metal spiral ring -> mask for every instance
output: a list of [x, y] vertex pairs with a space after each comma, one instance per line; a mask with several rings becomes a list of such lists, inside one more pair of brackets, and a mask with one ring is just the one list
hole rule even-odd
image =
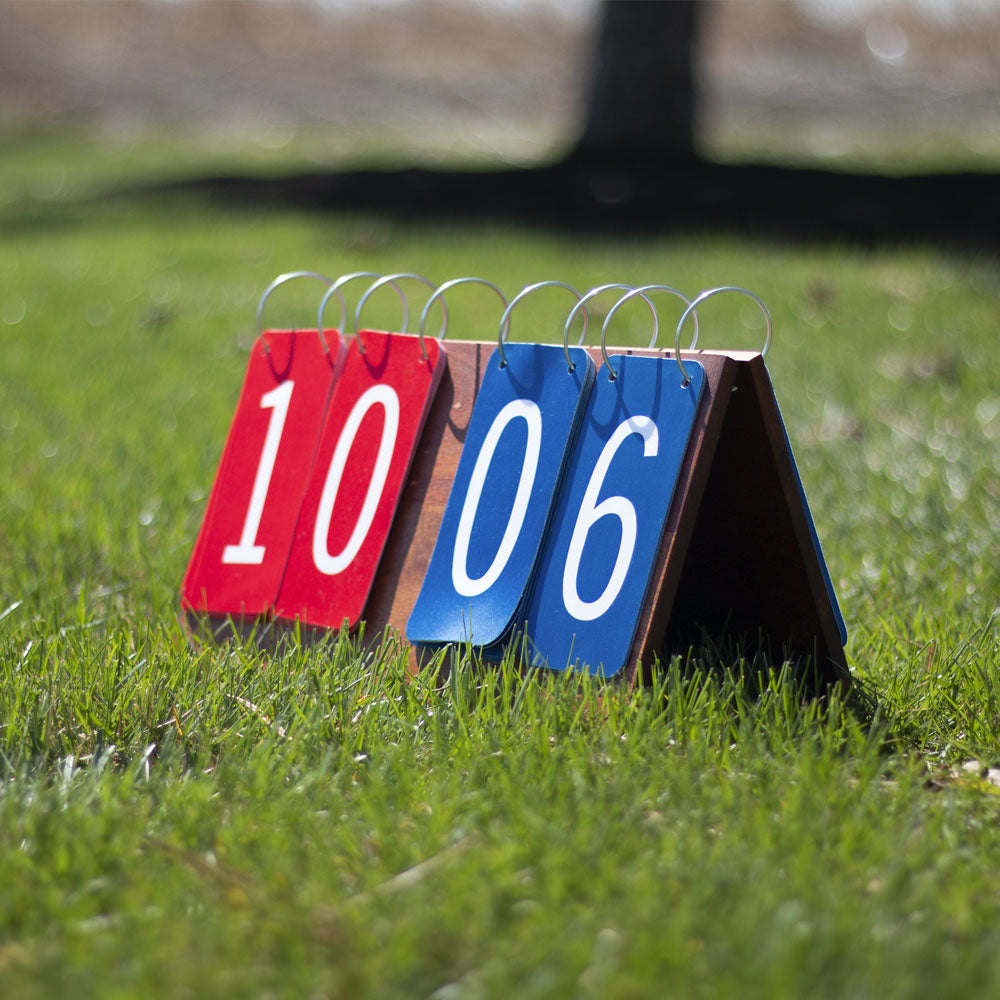
[[[504, 312], [499, 325], [497, 337], [500, 356], [500, 368], [505, 367], [507, 363], [504, 351], [505, 334], [509, 333], [510, 315], [513, 309], [520, 300], [541, 287], [555, 286], [565, 288], [575, 295], [579, 301], [584, 298], [576, 288], [564, 282], [555, 280], [548, 280], [539, 282], [526, 286], [510, 301]], [[569, 371], [573, 371], [575, 366], [569, 353], [568, 344], [564, 342], [563, 347]], [[585, 338], [589, 322], [589, 315], [584, 306], [584, 326], [583, 335]]]
[[[329, 285], [333, 283], [330, 278], [318, 272], [306, 270], [300, 270], [281, 274], [270, 283], [263, 293], [258, 303], [256, 316], [257, 330], [257, 338], [263, 342], [263, 351], [265, 355], [270, 354], [270, 348], [263, 334], [262, 316], [265, 303], [273, 291], [290, 280], [301, 277], [309, 277], [321, 280]], [[318, 334], [325, 353], [329, 356], [330, 350], [320, 326], [318, 330]]]
[[[677, 289], [671, 286], [660, 284], [653, 284], [635, 288], [623, 295], [609, 311], [602, 326], [601, 337], [601, 345], [602, 357], [606, 366], [611, 367], [606, 349], [606, 339], [608, 327], [617, 310], [626, 302], [637, 295], [647, 298], [645, 293], [659, 291], [669, 292], [682, 300], [691, 312], [691, 300]], [[697, 313], [693, 315], [694, 323], [694, 330], [693, 339], [687, 350], [694, 350], [697, 343], [699, 330]], [[658, 334], [658, 312], [653, 335], [649, 346], [650, 350], [655, 347]], [[676, 357], [686, 384], [688, 380], [686, 371], [681, 363], [678, 350]], [[609, 371], [609, 379], [614, 380], [614, 373]]]
[[[467, 276], [450, 280], [438, 287], [428, 299], [421, 313], [419, 325], [419, 339], [422, 356], [424, 361], [429, 360], [424, 346], [424, 331], [427, 317], [433, 304], [444, 292], [457, 285], [475, 283], [484, 285], [495, 291], [506, 307], [509, 302], [497, 285], [490, 281], [477, 277]], [[442, 301], [442, 305], [445, 309], [445, 318], [438, 339], [443, 340], [447, 331], [447, 310]]]
[[[332, 284], [325, 294], [319, 306], [317, 322], [320, 332], [324, 329], [323, 318], [328, 301], [332, 295], [336, 295], [339, 301], [341, 313], [338, 329], [343, 335], [347, 321], [347, 309], [344, 297], [340, 290], [346, 284], [359, 278], [382, 278], [380, 273], [368, 271], [359, 271], [340, 276]], [[404, 315], [404, 325], [408, 318], [408, 304], [405, 296], [401, 289], [394, 284], [403, 305]]]
[[[410, 279], [418, 281], [428, 286], [433, 291], [438, 287], [428, 279], [416, 273], [402, 272], [380, 277], [367, 288], [359, 301], [355, 311], [354, 320], [354, 335], [358, 343], [360, 353], [364, 353], [365, 349], [359, 335], [360, 316], [364, 306], [370, 296], [379, 288], [387, 284], [392, 284], [399, 290], [396, 281], [402, 279]], [[404, 304], [403, 322], [399, 332], [405, 334], [409, 319], [409, 311], [408, 302], [400, 291]], [[442, 306], [444, 314], [441, 333], [446, 329], [448, 316], [446, 304], [442, 300]]]
[[[584, 308], [587, 300], [603, 292], [614, 289], [627, 289], [631, 293], [639, 293], [649, 306], [653, 314], [654, 326], [653, 337], [649, 347], [654, 347], [658, 334], [659, 324], [659, 318], [653, 303], [649, 298], [633, 286], [623, 283], [611, 283], [592, 288], [572, 307], [564, 326], [564, 351], [568, 346], [569, 330], [573, 321], [581, 307]], [[602, 356], [607, 364], [607, 355], [604, 345], [604, 339], [607, 326], [606, 320], [602, 330]], [[577, 346], [581, 346], [584, 342], [587, 328], [586, 322]], [[612, 312], [618, 307], [620, 301], [613, 307]]]
[[684, 384], [690, 383], [690, 379], [687, 374], [680, 357], [680, 341], [681, 331], [687, 318], [701, 303], [718, 294], [726, 292], [735, 292], [743, 295], [754, 301], [760, 308], [764, 316], [766, 324], [766, 333], [765, 342], [760, 352], [762, 358], [765, 358], [770, 347], [772, 336], [772, 317], [764, 302], [758, 296], [744, 288], [736, 286], [723, 286], [701, 292], [689, 305], [680, 318], [676, 329], [674, 350], [677, 362], [684, 376]]

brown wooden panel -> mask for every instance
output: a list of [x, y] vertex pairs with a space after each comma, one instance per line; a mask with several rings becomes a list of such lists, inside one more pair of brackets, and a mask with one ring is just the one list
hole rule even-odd
[[835, 611], [831, 602], [819, 557], [815, 548], [807, 510], [804, 506], [787, 435], [780, 414], [770, 378], [762, 358], [757, 357], [747, 365], [763, 421], [778, 477], [800, 553], [801, 560], [820, 627], [816, 637], [818, 654], [826, 657], [846, 674], [846, 663]]
[[820, 669], [828, 679], [846, 680], [846, 662], [813, 544], [766, 369], [760, 360], [740, 364], [698, 512], [690, 546], [680, 576], [661, 655], [684, 651], [707, 634], [714, 639], [724, 634], [756, 641], [759, 635], [770, 643], [775, 656], [785, 651], [802, 656], [816, 655]]
[[[365, 634], [369, 639], [381, 641], [387, 627], [404, 643], [406, 622], [415, 604], [434, 546], [485, 367], [496, 344], [464, 341], [447, 341], [445, 345], [448, 363], [425, 426], [383, 555], [376, 580], [365, 611]], [[411, 652], [411, 667], [415, 665], [415, 658]]]

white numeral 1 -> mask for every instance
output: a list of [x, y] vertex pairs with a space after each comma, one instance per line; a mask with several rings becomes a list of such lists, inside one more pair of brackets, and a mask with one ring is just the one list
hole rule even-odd
[[294, 385], [294, 381], [286, 381], [261, 397], [260, 404], [261, 409], [272, 409], [247, 512], [238, 544], [225, 546], [222, 557], [222, 563], [260, 565], [264, 560], [265, 546], [255, 544], [258, 530]]
[[[358, 399], [350, 413], [336, 445], [322, 493], [313, 532], [312, 551], [314, 563], [319, 571], [327, 575], [335, 575], [347, 568], [356, 556], [372, 524], [389, 470], [398, 431], [400, 408], [399, 399], [394, 389], [384, 383], [369, 387]], [[348, 456], [365, 414], [373, 405], [381, 405], [385, 412], [380, 442], [373, 471], [359, 516], [348, 542], [339, 554], [329, 554], [327, 539], [334, 508]]]
[[[468, 490], [460, 516], [452, 562], [452, 581], [456, 591], [463, 596], [477, 596], [491, 587], [499, 577], [511, 556], [525, 517], [539, 459], [542, 430], [542, 418], [538, 405], [529, 400], [519, 399], [506, 404], [497, 415], [486, 436], [473, 469]], [[467, 563], [470, 538], [486, 476], [499, 440], [508, 423], [517, 418], [524, 419], [527, 425], [528, 437], [520, 476], [508, 524], [492, 563], [483, 575], [474, 579], [469, 576]]]
[[[631, 434], [640, 434], [644, 440], [643, 457], [656, 456], [658, 449], [658, 432], [654, 422], [647, 416], [636, 416], [621, 423], [604, 446], [587, 486], [572, 534], [563, 576], [563, 600], [567, 610], [578, 621], [592, 621], [605, 613], [617, 597], [624, 583], [634, 550], [637, 533], [637, 522], [635, 508], [629, 500], [621, 496], [610, 496], [597, 505], [596, 500], [616, 451]], [[616, 561], [608, 583], [600, 596], [593, 601], [584, 601], [579, 597], [577, 584], [581, 558], [588, 533], [593, 525], [604, 516], [616, 516], [621, 524], [621, 537]]]

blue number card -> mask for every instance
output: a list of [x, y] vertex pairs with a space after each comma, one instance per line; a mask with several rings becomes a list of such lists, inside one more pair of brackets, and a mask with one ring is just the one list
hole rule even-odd
[[775, 409], [780, 425], [789, 463], [794, 475], [801, 503], [801, 508], [805, 517], [810, 536], [821, 573], [829, 604], [834, 616], [841, 644], [846, 644], [848, 635], [847, 628], [836, 594], [813, 517], [807, 499], [804, 487], [794, 457], [785, 425], [775, 400]]
[[701, 363], [685, 361], [690, 380], [685, 384], [673, 359], [636, 356], [612, 356], [598, 374], [569, 465], [554, 520], [539, 566], [527, 617], [528, 650], [532, 664], [560, 670], [583, 664], [593, 673], [609, 677], [617, 674], [626, 666], [683, 459], [705, 384], [705, 372]]
[[413, 644], [428, 646], [463, 642], [486, 648], [502, 643], [524, 619], [529, 587], [555, 507], [560, 484], [595, 380], [595, 364], [582, 348], [569, 348], [569, 359], [560, 345], [510, 344], [494, 352], [487, 364], [433, 552], [405, 633]]

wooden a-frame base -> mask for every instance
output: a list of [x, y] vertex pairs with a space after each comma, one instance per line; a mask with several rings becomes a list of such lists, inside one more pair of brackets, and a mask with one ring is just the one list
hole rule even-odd
[[673, 502], [625, 676], [630, 682], [649, 672], [656, 657], [662, 661], [695, 645], [706, 635], [713, 638], [725, 635], [763, 641], [777, 654], [811, 658], [821, 681], [847, 683], [849, 677], [835, 609], [775, 397], [762, 357], [758, 353], [682, 352], [684, 360], [697, 360], [705, 367], [708, 385], [678, 480]]

